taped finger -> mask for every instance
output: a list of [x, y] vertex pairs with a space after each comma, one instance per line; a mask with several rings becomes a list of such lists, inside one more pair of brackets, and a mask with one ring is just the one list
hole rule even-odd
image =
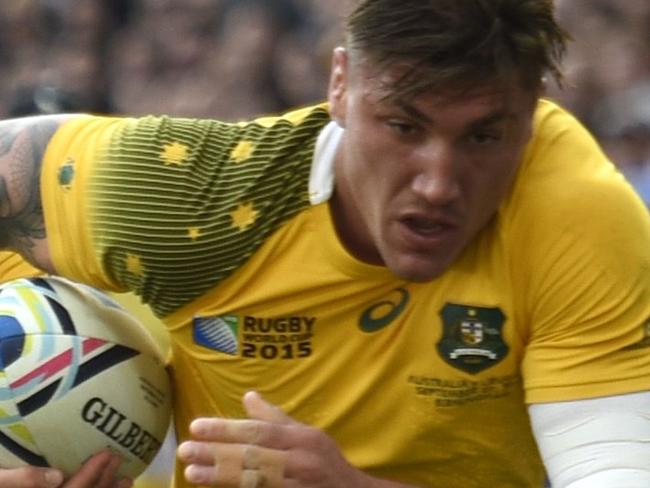
[[283, 478], [276, 475], [278, 473], [269, 473], [262, 470], [252, 469], [243, 469], [242, 474], [240, 488], [283, 488]]
[[286, 452], [277, 450], [262, 448], [255, 446], [247, 446], [244, 451], [243, 464], [244, 469], [249, 470], [256, 470], [263, 484], [259, 486], [273, 487], [281, 487], [283, 484], [286, 460]]

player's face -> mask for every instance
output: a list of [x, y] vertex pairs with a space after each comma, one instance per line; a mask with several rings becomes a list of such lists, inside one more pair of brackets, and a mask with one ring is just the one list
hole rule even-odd
[[386, 100], [386, 84], [397, 72], [374, 76], [363, 66], [350, 66], [345, 51], [340, 49], [335, 52], [329, 96], [332, 116], [345, 130], [336, 163], [336, 189], [332, 204], [334, 218], [342, 241], [354, 255], [367, 262], [385, 265], [400, 277], [415, 281], [431, 280], [441, 274], [493, 217], [512, 184], [525, 146], [530, 137], [535, 96], [515, 87], [506, 97], [487, 86], [473, 91], [461, 98], [445, 96], [445, 92], [421, 94], [410, 100]]

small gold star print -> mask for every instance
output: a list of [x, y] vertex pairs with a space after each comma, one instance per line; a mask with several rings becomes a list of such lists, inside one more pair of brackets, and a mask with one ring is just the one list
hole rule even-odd
[[131, 273], [140, 276], [144, 274], [144, 267], [140, 257], [132, 254], [127, 254], [126, 261], [126, 270]]
[[249, 141], [241, 141], [232, 151], [230, 157], [234, 162], [239, 163], [249, 158], [253, 154], [254, 147], [253, 143]]
[[178, 142], [173, 142], [173, 143], [165, 145], [162, 152], [161, 151], [160, 156], [164, 161], [166, 165], [171, 165], [175, 164], [178, 165], [182, 164], [187, 157], [188, 153], [188, 147], [185, 145]]
[[200, 229], [196, 227], [193, 227], [188, 229], [188, 236], [189, 236], [191, 240], [197, 240], [201, 235], [201, 229]]
[[239, 205], [235, 211], [231, 212], [231, 217], [233, 221], [232, 226], [237, 228], [241, 231], [245, 230], [250, 226], [255, 223], [259, 212], [253, 208], [253, 203], [245, 203]]
[[280, 119], [278, 117], [274, 117], [270, 116], [272, 117], [261, 117], [254, 120], [254, 123], [261, 126], [265, 128], [269, 128], [275, 125]]

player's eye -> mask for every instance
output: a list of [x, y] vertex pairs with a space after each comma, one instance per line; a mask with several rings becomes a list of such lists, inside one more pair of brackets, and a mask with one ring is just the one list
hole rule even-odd
[[414, 133], [418, 129], [415, 125], [407, 122], [396, 120], [390, 120], [386, 123], [391, 130], [400, 135], [409, 135]]
[[481, 145], [485, 145], [500, 142], [503, 138], [503, 134], [499, 131], [478, 131], [480, 132], [475, 132], [469, 135], [469, 141], [475, 144]]

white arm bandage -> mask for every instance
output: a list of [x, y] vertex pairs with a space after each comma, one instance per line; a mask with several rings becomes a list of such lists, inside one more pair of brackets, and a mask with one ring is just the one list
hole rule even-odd
[[529, 409], [533, 430], [553, 488], [650, 488], [650, 392], [637, 393], [575, 401], [530, 405]]

